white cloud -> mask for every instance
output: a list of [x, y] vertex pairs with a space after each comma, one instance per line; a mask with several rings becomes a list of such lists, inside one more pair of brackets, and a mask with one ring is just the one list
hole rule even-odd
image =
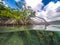
[[31, 6], [32, 9], [37, 8], [37, 6], [41, 5], [42, 3], [41, 4], [42, 0], [25, 0], [27, 6]]
[[8, 7], [8, 6], [5, 2], [4, 0], [3, 1], [1, 0], [0, 1], [1, 2], [6, 6], [4, 7]]
[[57, 3], [51, 2], [46, 6], [43, 8], [47, 11], [51, 11], [49, 10], [53, 11], [56, 11], [56, 8], [60, 6], [60, 2], [58, 1]]
[[56, 10], [56, 12], [60, 12], [60, 5]]
[[1, 1], [4, 5], [5, 3], [5, 1], [0, 0], [0, 3]]
[[[47, 18], [48, 20], [55, 20], [55, 18], [59, 20], [58, 18], [56, 18], [56, 17], [58, 17], [58, 15], [60, 15], [60, 13], [57, 12], [58, 7], [60, 7], [60, 2], [59, 1], [57, 3], [51, 2], [47, 6], [45, 6], [45, 9], [47, 13], [47, 16], [48, 18]], [[55, 17], [55, 18], [54, 17]]]
[[17, 2], [22, 1], [20, 0], [14, 0]]
[[4, 0], [3, 3], [4, 4], [6, 4]]
[[5, 7], [9, 7], [6, 3], [5, 6]]
[[40, 11], [42, 12], [36, 12], [36, 16], [43, 17], [41, 18], [46, 18], [46, 16], [47, 16], [45, 11]]

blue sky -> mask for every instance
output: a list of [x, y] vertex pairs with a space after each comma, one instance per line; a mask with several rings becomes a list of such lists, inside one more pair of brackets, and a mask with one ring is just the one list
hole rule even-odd
[[[12, 8], [17, 8], [17, 6], [15, 4], [15, 0], [7, 0], [9, 1], [5, 0], [6, 4], [10, 6]], [[56, 2], [60, 0], [42, 0], [42, 1], [44, 5], [44, 6], [48, 4], [48, 3], [52, 1], [56, 3]], [[25, 1], [23, 0], [22, 0], [20, 1]]]
[[12, 8], [17, 8], [15, 4], [15, 0], [7, 0], [9, 1], [5, 0], [5, 3]]
[[[15, 0], [7, 0], [9, 1], [5, 0], [5, 3], [12, 8], [17, 8], [17, 6], [15, 4]], [[21, 0], [23, 1], [25, 0]]]

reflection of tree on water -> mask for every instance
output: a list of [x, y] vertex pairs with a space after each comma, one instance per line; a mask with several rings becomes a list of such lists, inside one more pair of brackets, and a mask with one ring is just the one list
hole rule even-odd
[[[48, 25], [50, 24], [44, 18], [41, 17], [38, 17], [39, 18], [43, 20], [45, 25], [45, 30]], [[36, 16], [37, 17], [37, 16]]]
[[[37, 20], [37, 23], [35, 23], [36, 26], [37, 24], [40, 25], [45, 25], [45, 30], [46, 28], [49, 24], [44, 18], [36, 16], [35, 16], [32, 18], [37, 17], [35, 19], [39, 18], [40, 23], [39, 24]], [[32, 23], [34, 26], [34, 22]], [[40, 19], [41, 19], [41, 20], [40, 21]], [[36, 22], [36, 21], [35, 20], [35, 22]]]

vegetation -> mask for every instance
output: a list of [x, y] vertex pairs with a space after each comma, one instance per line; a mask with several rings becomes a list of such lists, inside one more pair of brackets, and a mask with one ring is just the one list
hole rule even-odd
[[17, 20], [17, 23], [24, 24], [26, 24], [30, 22], [30, 16], [32, 16], [36, 13], [32, 10], [31, 9], [28, 5], [27, 9], [24, 2], [23, 4], [23, 1], [21, 6], [17, 5], [19, 4], [15, 2], [18, 8], [19, 9], [11, 9], [10, 7], [6, 7], [2, 4], [0, 4], [0, 18], [5, 18], [6, 20], [6, 18], [10, 19], [14, 19]]

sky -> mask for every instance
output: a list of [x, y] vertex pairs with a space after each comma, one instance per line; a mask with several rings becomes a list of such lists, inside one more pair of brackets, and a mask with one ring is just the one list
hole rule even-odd
[[[15, 1], [18, 3], [21, 1], [26, 2], [26, 6], [31, 6], [32, 10], [36, 11], [36, 16], [38, 16], [39, 18], [39, 16], [47, 20], [47, 21], [60, 20], [60, 0], [8, 0], [9, 1], [5, 0], [4, 0], [6, 4], [4, 5], [7, 5], [11, 7], [12, 8], [17, 8], [16, 4], [15, 6]], [[38, 13], [38, 11], [39, 11], [39, 12]]]
[[[50, 2], [53, 1], [53, 2], [56, 2], [60, 0], [36, 0], [36, 1], [35, 0], [31, 0], [31, 2], [30, 2], [30, 0], [9, 0], [7, 1], [7, 0], [4, 0], [6, 4], [9, 5], [10, 7], [12, 7], [12, 8], [16, 8], [15, 1], [17, 2], [19, 2], [19, 1], [27, 1], [27, 2], [30, 2], [30, 3], [35, 1], [36, 4], [35, 5], [38, 3], [42, 2], [44, 4], [45, 7]], [[36, 2], [37, 1], [37, 2]]]

